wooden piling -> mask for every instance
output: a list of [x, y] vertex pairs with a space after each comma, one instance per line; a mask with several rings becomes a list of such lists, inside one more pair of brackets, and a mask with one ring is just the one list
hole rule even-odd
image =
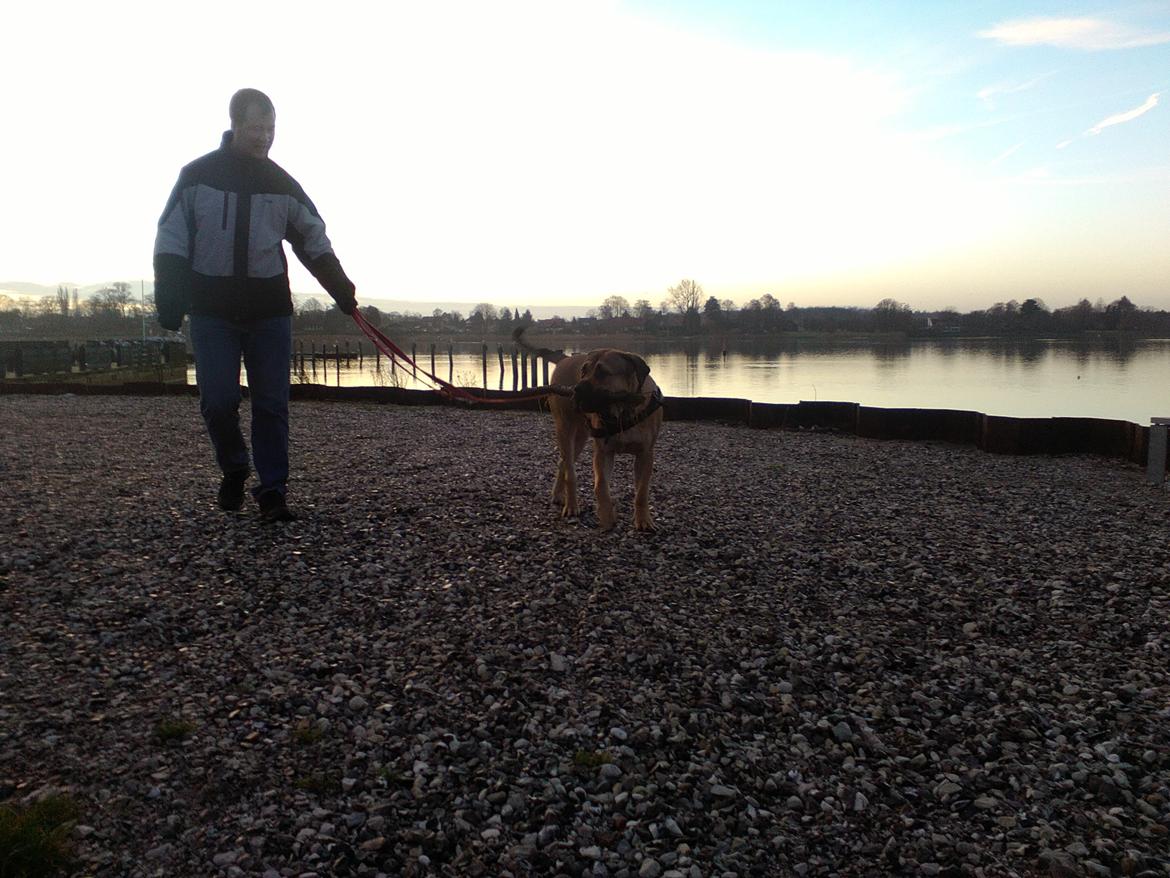
[[486, 342], [482, 342], [482, 367], [483, 387], [485, 391], [488, 389], [487, 378], [487, 363], [488, 347]]
[[512, 383], [512, 390], [514, 391], [518, 390], [518, 376], [517, 353], [517, 348], [514, 344], [511, 351]]
[[430, 345], [430, 371], [432, 375], [437, 375], [435, 362], [436, 350], [436, 345], [432, 342]]

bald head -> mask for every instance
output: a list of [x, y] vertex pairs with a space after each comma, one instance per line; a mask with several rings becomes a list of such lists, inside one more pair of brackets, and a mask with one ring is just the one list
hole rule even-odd
[[275, 136], [275, 112], [273, 104], [266, 94], [255, 89], [244, 88], [234, 94], [229, 105], [232, 135], [231, 147], [234, 151], [255, 158], [263, 159], [267, 157]]

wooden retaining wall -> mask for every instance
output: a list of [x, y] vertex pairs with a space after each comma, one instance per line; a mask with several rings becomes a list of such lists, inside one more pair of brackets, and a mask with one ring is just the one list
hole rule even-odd
[[[791, 404], [755, 403], [747, 399], [666, 397], [664, 405], [667, 420], [720, 422], [764, 429], [832, 431], [875, 439], [928, 440], [975, 446], [990, 453], [1018, 455], [1037, 454], [1094, 454], [1146, 465], [1149, 446], [1149, 427], [1118, 420], [1086, 418], [1017, 418], [987, 415], [973, 411], [869, 407], [850, 402], [803, 401]], [[453, 401], [435, 391], [385, 387], [333, 387], [316, 384], [292, 384], [290, 392], [293, 400], [356, 401], [401, 405], [452, 405], [468, 407], [471, 403]], [[199, 395], [196, 386], [138, 382], [119, 385], [95, 385], [75, 383], [0, 384], [0, 394], [83, 395]], [[489, 407], [495, 409], [538, 411], [548, 408], [543, 399], [515, 400], [512, 392], [473, 390], [495, 401]]]

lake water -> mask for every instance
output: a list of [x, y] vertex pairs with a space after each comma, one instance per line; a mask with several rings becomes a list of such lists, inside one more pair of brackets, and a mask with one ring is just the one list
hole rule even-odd
[[[1085, 341], [1061, 340], [957, 339], [884, 343], [845, 341], [736, 342], [728, 339], [725, 352], [721, 343], [620, 342], [646, 358], [656, 380], [667, 396], [747, 398], [759, 402], [795, 403], [804, 400], [852, 401], [868, 406], [961, 409], [1017, 417], [1063, 416], [1109, 418], [1148, 424], [1151, 416], [1170, 416], [1170, 339]], [[294, 373], [293, 381], [349, 386], [430, 386], [400, 367], [391, 372], [384, 358], [379, 370], [368, 355], [360, 369], [356, 358], [338, 374], [334, 364], [312, 371], [307, 360], [304, 374]], [[436, 351], [436, 374], [459, 385], [482, 387], [482, 347], [478, 344], [456, 344], [449, 362], [445, 343]], [[502, 385], [495, 345], [489, 348], [488, 386], [496, 390]], [[418, 366], [430, 370], [429, 342], [418, 346]], [[512, 389], [511, 362], [507, 357], [503, 388]]]

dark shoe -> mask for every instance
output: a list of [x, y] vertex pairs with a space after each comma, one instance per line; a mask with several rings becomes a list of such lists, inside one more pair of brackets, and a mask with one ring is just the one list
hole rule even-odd
[[249, 474], [247, 470], [224, 473], [217, 497], [218, 506], [225, 511], [239, 511], [242, 507], [244, 499], [244, 487]]
[[265, 523], [292, 521], [297, 520], [297, 515], [289, 509], [284, 496], [276, 491], [269, 491], [259, 496], [258, 500], [261, 518]]

